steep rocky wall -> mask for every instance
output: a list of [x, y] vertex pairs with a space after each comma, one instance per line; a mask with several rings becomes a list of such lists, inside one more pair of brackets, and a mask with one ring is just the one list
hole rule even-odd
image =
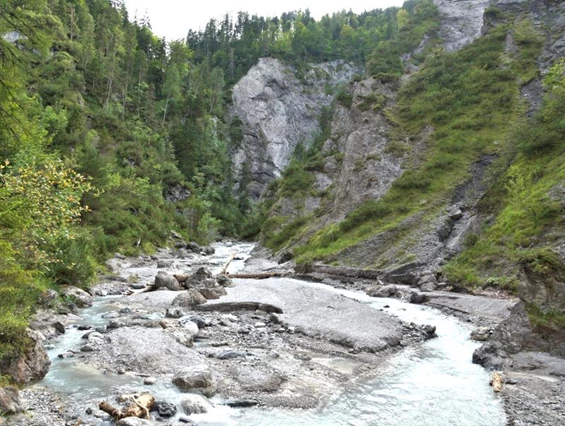
[[333, 220], [341, 220], [349, 212], [365, 201], [378, 199], [383, 196], [397, 177], [402, 173], [401, 158], [387, 150], [389, 142], [390, 125], [382, 109], [394, 102], [394, 92], [391, 87], [371, 78], [354, 84], [352, 88], [353, 99], [352, 108], [337, 107], [332, 123], [332, 139], [326, 143], [325, 150], [335, 149], [342, 153], [343, 157], [339, 173], [335, 178], [335, 196], [329, 208], [329, 217]]
[[258, 62], [233, 88], [233, 102], [232, 115], [239, 117], [243, 125], [243, 141], [240, 147], [234, 151], [232, 156], [236, 172], [240, 174], [245, 163], [249, 165], [253, 181], [249, 189], [252, 198], [258, 199], [264, 191], [268, 183], [281, 175], [298, 144], [308, 144], [320, 130], [319, 119], [322, 108], [330, 104], [334, 96], [326, 93], [327, 88], [349, 81], [353, 75], [361, 71], [341, 61], [311, 66], [306, 72], [299, 72], [274, 58], [261, 58]]
[[483, 14], [486, 8], [489, 6], [490, 0], [434, 0], [434, 4], [438, 7], [441, 15], [441, 20], [440, 35], [443, 39], [445, 48], [449, 52], [457, 50], [480, 36], [483, 23]]
[[389, 151], [391, 125], [383, 110], [394, 103], [395, 89], [389, 84], [384, 84], [378, 80], [371, 78], [349, 84], [346, 91], [351, 98], [351, 105], [346, 105], [336, 102], [331, 125], [331, 137], [324, 144], [322, 151], [323, 165], [319, 170], [313, 171], [315, 181], [310, 196], [305, 198], [292, 196], [279, 199], [271, 211], [271, 215], [291, 218], [311, 214], [317, 209], [320, 214], [311, 224], [312, 231], [326, 224], [340, 221], [350, 212], [366, 201], [379, 199], [385, 194], [395, 180], [403, 171], [404, 155]]

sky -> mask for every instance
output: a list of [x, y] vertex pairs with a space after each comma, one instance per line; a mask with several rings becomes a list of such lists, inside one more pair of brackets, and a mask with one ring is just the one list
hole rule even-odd
[[284, 12], [302, 9], [310, 9], [311, 15], [317, 19], [326, 14], [346, 9], [358, 13], [368, 10], [393, 6], [401, 6], [404, 0], [287, 0], [280, 1], [274, 0], [202, 0], [198, 1], [178, 0], [124, 0], [132, 20], [136, 16], [140, 18], [145, 16], [149, 18], [153, 32], [160, 37], [164, 37], [168, 40], [185, 39], [189, 29], [197, 30], [202, 29], [211, 18], [221, 18], [227, 12], [236, 13], [240, 11], [245, 11], [252, 15], [256, 14], [262, 16], [279, 16]]

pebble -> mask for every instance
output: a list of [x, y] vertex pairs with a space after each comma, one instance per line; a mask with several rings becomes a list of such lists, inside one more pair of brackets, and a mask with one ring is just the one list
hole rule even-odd
[[144, 385], [152, 385], [156, 383], [156, 378], [154, 377], [148, 377], [144, 379]]

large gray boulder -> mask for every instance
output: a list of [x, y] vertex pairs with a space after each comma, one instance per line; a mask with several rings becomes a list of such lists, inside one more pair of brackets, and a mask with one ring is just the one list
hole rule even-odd
[[203, 365], [198, 365], [187, 368], [177, 373], [174, 377], [172, 381], [182, 392], [197, 392], [209, 397], [213, 396], [216, 392], [217, 388], [217, 384], [213, 374], [209, 366], [202, 364]]
[[68, 297], [72, 299], [72, 300], [79, 308], [88, 307], [92, 306], [93, 302], [93, 298], [90, 294], [83, 290], [77, 287], [71, 286], [66, 286], [61, 290], [61, 294]]
[[9, 414], [14, 414], [25, 411], [20, 398], [18, 389], [11, 387], [7, 387], [3, 388], [0, 388], [0, 413]]
[[174, 291], [180, 291], [180, 285], [178, 281], [174, 276], [167, 273], [163, 271], [159, 271], [157, 275], [155, 276], [155, 280], [154, 289], [163, 289], [163, 288]]
[[203, 304], [207, 302], [206, 298], [202, 296], [198, 290], [192, 288], [184, 292], [183, 292], [173, 300], [172, 305], [173, 307], [190, 308], [194, 306]]
[[379, 297], [384, 298], [393, 296], [397, 296], [396, 295], [398, 291], [397, 287], [394, 285], [387, 285], [383, 286], [380, 286], [371, 288], [366, 291], [367, 294], [372, 297]]
[[43, 379], [47, 373], [51, 363], [43, 345], [44, 336], [39, 332], [28, 329], [27, 334], [30, 339], [30, 344], [23, 352], [12, 356], [6, 356], [0, 360], [0, 372], [12, 378], [17, 384], [28, 384]]
[[217, 282], [212, 273], [209, 269], [205, 267], [201, 267], [185, 281], [185, 288], [212, 288], [217, 286]]

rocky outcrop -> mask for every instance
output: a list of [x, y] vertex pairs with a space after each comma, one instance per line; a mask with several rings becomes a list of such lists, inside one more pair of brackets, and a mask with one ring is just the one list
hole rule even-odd
[[11, 378], [15, 383], [22, 384], [29, 384], [44, 378], [47, 373], [51, 363], [43, 345], [44, 337], [40, 332], [33, 330], [27, 329], [28, 343], [26, 348], [23, 353], [19, 353], [14, 356], [6, 356], [0, 360], [0, 371]]
[[302, 75], [296, 70], [273, 58], [261, 58], [258, 62], [233, 88], [233, 104], [232, 115], [241, 119], [243, 139], [233, 153], [233, 160], [236, 172], [241, 176], [247, 166], [252, 176], [252, 182], [248, 189], [252, 198], [257, 199], [264, 191], [268, 183], [281, 175], [297, 145], [309, 143], [320, 131], [319, 118], [323, 107], [329, 105], [333, 97], [325, 92], [326, 87], [349, 81], [359, 70], [341, 61], [318, 65], [314, 65]]
[[377, 200], [385, 194], [395, 180], [402, 172], [402, 154], [390, 151], [390, 123], [382, 110], [394, 102], [394, 86], [372, 78], [351, 84], [352, 107], [337, 106], [332, 122], [332, 139], [326, 142], [324, 149], [327, 153], [336, 150], [342, 154], [339, 172], [332, 177], [332, 160], [328, 159], [324, 168], [327, 179], [333, 181], [335, 189], [335, 197], [330, 208], [331, 219], [341, 219], [349, 212], [366, 200]]
[[446, 50], [451, 52], [459, 49], [468, 44], [481, 35], [481, 29], [483, 25], [483, 14], [486, 8], [489, 6], [490, 0], [434, 0], [434, 4], [439, 8], [441, 19], [440, 35], [444, 41], [444, 45]]
[[473, 353], [473, 362], [490, 368], [499, 369], [517, 367], [516, 362], [517, 354], [533, 351], [546, 352], [552, 356], [565, 357], [565, 330], [558, 331], [533, 325], [528, 316], [524, 303], [519, 303], [511, 310], [511, 315], [496, 328], [490, 336], [490, 340]]
[[194, 392], [203, 394], [204, 396], [211, 397], [216, 393], [217, 387], [216, 380], [209, 366], [205, 365], [197, 365], [183, 370], [177, 373], [174, 377], [172, 381], [178, 389], [184, 392]]

